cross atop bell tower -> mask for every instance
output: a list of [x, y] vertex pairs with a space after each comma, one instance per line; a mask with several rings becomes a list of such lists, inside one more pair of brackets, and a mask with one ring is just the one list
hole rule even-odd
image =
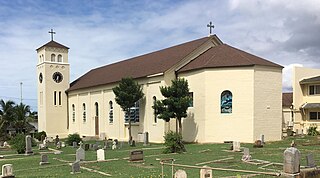
[[51, 41], [53, 41], [53, 35], [57, 33], [53, 31], [53, 29], [50, 30], [52, 31], [47, 32], [51, 34]]
[[212, 30], [214, 27], [214, 26], [210, 20], [209, 24], [207, 24], [207, 26], [209, 29], [209, 36], [213, 35], [212, 34]]

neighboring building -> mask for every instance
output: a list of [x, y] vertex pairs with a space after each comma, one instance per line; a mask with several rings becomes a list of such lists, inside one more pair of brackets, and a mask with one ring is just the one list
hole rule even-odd
[[292, 131], [293, 127], [293, 121], [294, 117], [293, 110], [293, 93], [291, 92], [289, 93], [283, 93], [282, 96], [282, 108], [283, 110], [282, 115], [283, 113], [282, 120], [282, 125], [283, 133], [287, 133], [289, 129], [290, 130]]
[[300, 67], [295, 67], [293, 70], [293, 98], [294, 120], [294, 130], [298, 133], [307, 133], [307, 129], [312, 125], [316, 125], [320, 128], [320, 73], [320, 69], [315, 69]]
[[[150, 142], [163, 142], [164, 133], [175, 128], [175, 119], [168, 123], [157, 118], [152, 107], [155, 101], [163, 98], [158, 87], [171, 85], [171, 80], [182, 77], [188, 80], [190, 91], [193, 100], [188, 110], [188, 117], [183, 119], [183, 137], [185, 141], [194, 142], [219, 142], [237, 140], [243, 142], [253, 142], [264, 133], [266, 141], [280, 140], [282, 135], [282, 66], [245, 52], [225, 44], [215, 35], [199, 39], [119, 62], [93, 69], [77, 79], [69, 85], [69, 75], [68, 48], [56, 42], [52, 41], [37, 49], [38, 55], [38, 72], [39, 80], [38, 85], [39, 131], [45, 130], [49, 136], [58, 135], [63, 138], [70, 133], [78, 133], [82, 136], [100, 136], [105, 134], [109, 138], [116, 138], [122, 140], [128, 140], [127, 120], [131, 118], [133, 139], [137, 140], [139, 133], [149, 132]], [[131, 110], [131, 115], [127, 117], [115, 101], [115, 97], [112, 90], [123, 77], [132, 77], [142, 86], [145, 97], [138, 102]]]

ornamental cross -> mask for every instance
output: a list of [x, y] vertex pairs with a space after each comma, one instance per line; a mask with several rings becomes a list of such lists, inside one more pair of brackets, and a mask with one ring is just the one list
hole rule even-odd
[[50, 33], [51, 33], [51, 41], [53, 41], [53, 35], [57, 33], [53, 31], [53, 29], [50, 30], [52, 31], [47, 32]]
[[213, 30], [214, 26], [210, 20], [209, 24], [207, 24], [207, 28], [208, 27], [210, 31], [209, 30], [209, 35], [213, 34], [212, 33], [212, 28]]

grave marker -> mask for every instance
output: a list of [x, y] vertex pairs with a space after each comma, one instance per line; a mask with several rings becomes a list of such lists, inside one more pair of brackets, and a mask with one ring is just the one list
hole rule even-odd
[[26, 143], [26, 147], [25, 154], [28, 155], [33, 154], [32, 148], [32, 144], [31, 141], [32, 137], [29, 135], [28, 134], [25, 138]]
[[261, 134], [260, 136], [261, 144], [263, 145], [265, 142], [265, 138], [264, 134]]
[[177, 170], [174, 175], [174, 178], [187, 178], [187, 175], [185, 171], [183, 170]]
[[135, 151], [130, 151], [130, 156], [129, 160], [132, 161], [143, 161], [144, 160], [143, 155], [143, 150], [133, 150]]
[[102, 149], [98, 149], [97, 152], [97, 161], [104, 161], [105, 159], [105, 151]]
[[100, 138], [101, 140], [105, 140], [106, 138], [106, 133], [102, 132], [100, 134]]
[[200, 178], [212, 178], [212, 170], [207, 168], [209, 166], [203, 166], [203, 167], [200, 171]]
[[84, 150], [87, 151], [89, 150], [90, 146], [89, 144], [85, 144], [85, 146]]
[[294, 147], [289, 147], [291, 148], [287, 148], [284, 152], [284, 161], [283, 170], [285, 173], [292, 174], [299, 173], [300, 171], [300, 159], [301, 155], [299, 150], [298, 149]]
[[13, 173], [13, 169], [12, 164], [4, 164], [2, 167], [2, 173], [1, 178], [13, 178], [15, 177]]
[[233, 151], [236, 152], [240, 152], [241, 151], [240, 148], [240, 142], [236, 141], [233, 141]]
[[71, 166], [72, 171], [71, 174], [80, 173], [80, 161], [74, 161], [76, 162], [72, 163], [72, 168]]
[[56, 143], [56, 147], [57, 149], [61, 149], [61, 142], [60, 141]]
[[76, 151], [76, 161], [81, 161], [85, 160], [85, 152], [83, 148], [81, 147], [79, 147]]
[[149, 134], [150, 133], [146, 132], [142, 135], [144, 135], [144, 142], [143, 146], [148, 146], [149, 144]]
[[98, 149], [98, 144], [97, 143], [92, 145], [94, 146], [92, 147], [94, 151], [97, 151]]
[[249, 148], [244, 148], [244, 155], [243, 155], [241, 160], [243, 161], [247, 161], [251, 160], [251, 156], [250, 153]]
[[55, 145], [57, 145], [60, 141], [59, 136], [57, 134], [55, 140]]
[[315, 161], [313, 155], [314, 154], [308, 154], [306, 157], [307, 162], [307, 166], [311, 168], [314, 167], [316, 167]]
[[48, 159], [48, 155], [46, 154], [41, 154], [41, 159], [39, 165], [49, 164]]
[[73, 148], [77, 148], [78, 144], [77, 146], [77, 142], [73, 142], [72, 145], [73, 143]]

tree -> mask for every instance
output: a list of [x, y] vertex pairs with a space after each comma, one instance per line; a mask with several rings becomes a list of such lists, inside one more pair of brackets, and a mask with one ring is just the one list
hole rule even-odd
[[165, 99], [161, 100], [157, 100], [154, 106], [153, 107], [158, 115], [158, 118], [165, 120], [167, 122], [169, 122], [171, 118], [176, 118], [178, 124], [176, 126], [176, 132], [180, 134], [182, 134], [182, 124], [181, 119], [187, 116], [187, 110], [190, 104], [191, 100], [191, 99], [189, 95], [188, 81], [182, 78], [177, 78], [179, 79], [172, 80], [172, 85], [170, 86], [160, 87], [160, 90]]
[[[130, 108], [132, 108], [135, 104], [138, 101], [144, 96], [141, 86], [131, 78], [122, 78], [120, 82], [119, 81], [119, 85], [112, 89], [115, 95], [115, 100], [120, 106], [125, 113], [129, 116], [130, 116]], [[131, 119], [129, 118], [128, 125], [129, 137], [129, 141], [130, 145], [132, 143], [131, 126]]]
[[30, 110], [30, 106], [22, 103], [20, 103], [14, 107], [15, 125], [15, 126], [19, 133], [21, 133], [25, 130], [27, 130], [27, 119], [29, 116], [31, 112]]
[[1, 130], [0, 136], [4, 136], [8, 127], [13, 124], [14, 120], [14, 104], [16, 104], [12, 101], [11, 100], [5, 101], [1, 99], [0, 102], [0, 132]]

